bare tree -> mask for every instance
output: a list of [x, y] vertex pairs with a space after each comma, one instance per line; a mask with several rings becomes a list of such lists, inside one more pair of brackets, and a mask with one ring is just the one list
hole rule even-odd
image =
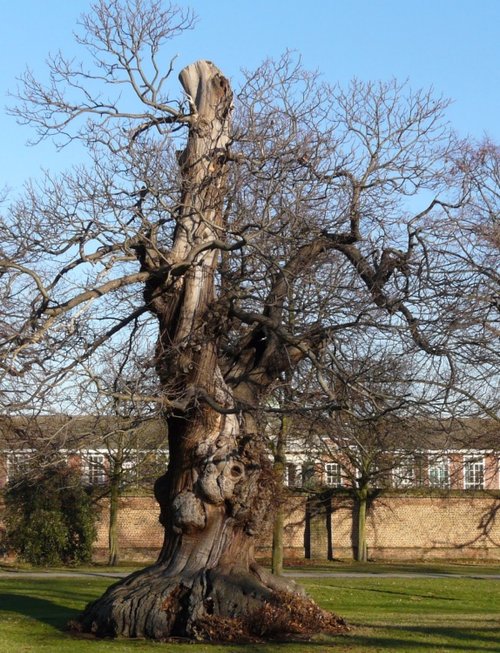
[[[254, 617], [267, 601], [279, 606], [284, 593], [297, 591], [290, 582], [272, 576], [254, 562], [253, 546], [274, 491], [269, 459], [258, 415], [277, 382], [297, 365], [310, 364], [331, 408], [337, 401], [324, 375], [324, 358], [359, 331], [368, 339], [396, 338], [402, 351], [417, 349], [446, 385], [453, 376], [453, 354], [464, 326], [441, 319], [457, 298], [446, 289], [467, 282], [475, 272], [450, 265], [450, 250], [439, 228], [443, 217], [464, 209], [471, 195], [454, 163], [461, 146], [442, 120], [447, 103], [427, 92], [414, 92], [395, 82], [372, 84], [355, 82], [346, 90], [325, 86], [288, 54], [250, 74], [236, 98], [222, 73], [211, 62], [199, 61], [179, 73], [184, 96], [175, 102], [170, 84], [174, 61], [165, 67], [161, 45], [193, 23], [190, 14], [153, 0], [100, 0], [82, 20], [79, 42], [90, 54], [90, 63], [80, 66], [58, 54], [51, 59], [49, 85], [40, 84], [29, 72], [24, 75], [15, 116], [35, 127], [38, 138], [54, 137], [60, 146], [83, 144], [90, 164], [29, 186], [2, 223], [2, 292], [12, 310], [2, 329], [1, 345], [4, 393], [15, 393], [17, 405], [40, 410], [54, 403], [54, 390], [69, 394], [68, 381], [83, 366], [99, 366], [99, 348], [106, 342], [122, 348], [140, 331], [145, 349], [157, 338], [155, 364], [162, 390], [142, 399], [159, 403], [168, 427], [170, 458], [168, 469], [155, 485], [166, 537], [158, 563], [116, 585], [84, 612], [80, 627], [96, 633], [164, 639], [169, 636], [223, 637], [224, 619], [243, 629], [258, 621]], [[334, 626], [318, 611], [315, 622], [303, 627], [312, 631]], [[282, 631], [294, 628], [283, 609]], [[478, 341], [469, 346], [474, 355], [484, 344]]]
[[411, 392], [411, 385], [415, 380], [410, 357], [403, 359], [394, 357], [380, 349], [367, 357], [353, 358], [348, 369], [344, 367], [342, 375], [336, 375], [336, 389], [341, 409], [332, 413], [326, 418], [321, 419], [322, 431], [318, 440], [318, 452], [330, 466], [330, 477], [326, 484], [348, 487], [354, 499], [353, 530], [353, 547], [356, 560], [366, 562], [368, 558], [366, 531], [366, 523], [369, 504], [375, 493], [397, 481], [403, 485], [415, 483], [413, 454], [425, 445], [425, 436], [420, 424], [422, 416], [430, 408], [423, 397], [415, 391]]
[[[288, 450], [295, 453], [290, 464], [295, 467], [299, 458], [301, 468], [307, 467], [307, 458], [314, 474], [311, 480], [295, 477], [292, 485], [296, 484], [313, 497], [319, 492], [322, 496], [326, 486], [342, 488], [352, 494], [354, 514], [353, 547], [356, 560], [367, 561], [366, 520], [369, 503], [376, 493], [396, 482], [402, 485], [415, 483], [414, 466], [406, 469], [405, 464], [426, 445], [427, 430], [421, 425], [435, 420], [436, 410], [443, 402], [428, 392], [426, 387], [418, 389], [419, 372], [415, 354], [397, 355], [391, 351], [391, 343], [357, 341], [353, 337], [347, 345], [334, 352], [324, 353], [321, 371], [321, 385], [317, 380], [317, 369], [309, 369], [298, 375], [288, 396], [297, 394], [296, 401], [288, 403], [288, 409], [292, 414], [288, 431]], [[324, 396], [325, 387], [328, 391], [329, 405]], [[308, 412], [303, 409], [308, 405], [312, 408]], [[326, 366], [329, 357], [332, 366]]]
[[[94, 489], [95, 498], [109, 498], [108, 540], [109, 544], [108, 565], [117, 565], [120, 557], [118, 524], [121, 498], [126, 492], [150, 489], [155, 479], [163, 470], [166, 460], [167, 432], [157, 403], [124, 399], [125, 397], [145, 396], [150, 385], [149, 395], [157, 390], [151, 378], [151, 370], [133, 357], [132, 352], [127, 349], [118, 355], [102, 357], [105, 362], [104, 370], [88, 369], [87, 383], [82, 382], [80, 397], [80, 410], [87, 404], [89, 414], [96, 415], [95, 422], [96, 428], [87, 450], [79, 448], [78, 455], [89, 470], [92, 466], [100, 478]], [[96, 455], [96, 448], [101, 452]]]
[[[346, 347], [329, 356], [330, 368], [322, 368], [323, 384], [338, 402], [334, 410], [317, 412], [308, 429], [302, 427], [302, 435], [310, 449], [315, 448], [315, 457], [327, 464], [327, 485], [347, 488], [354, 499], [354, 553], [357, 560], [367, 562], [366, 519], [370, 500], [390, 487], [404, 488], [427, 487], [434, 485], [426, 471], [429, 465], [441, 465], [447, 450], [458, 447], [472, 449], [491, 449], [494, 438], [498, 439], [498, 396], [489, 395], [496, 378], [489, 378], [487, 368], [481, 371], [478, 358], [474, 360], [474, 374], [455, 355], [452, 360], [452, 374], [446, 381], [422, 359], [418, 350], [403, 352], [390, 341], [382, 343], [375, 340], [368, 343], [353, 337]], [[479, 387], [478, 380], [488, 378], [488, 386]], [[449, 487], [452, 480], [449, 476], [444, 487]], [[474, 336], [471, 328], [469, 337]]]
[[82, 365], [78, 377], [78, 386], [76, 390], [76, 411], [94, 417], [95, 430], [84, 449], [81, 445], [77, 451], [86, 469], [97, 477], [94, 486], [95, 499], [109, 498], [108, 542], [109, 546], [109, 565], [117, 565], [119, 558], [118, 520], [121, 496], [133, 486], [136, 491], [145, 486], [151, 487], [154, 478], [159, 474], [165, 459], [156, 461], [166, 449], [166, 428], [157, 402], [138, 400], [133, 397], [157, 394], [157, 384], [154, 371], [142, 355], [136, 355], [144, 349], [138, 345], [137, 338], [141, 339], [143, 334], [134, 330], [129, 336], [125, 347], [114, 347], [110, 340], [101, 346], [99, 365]]

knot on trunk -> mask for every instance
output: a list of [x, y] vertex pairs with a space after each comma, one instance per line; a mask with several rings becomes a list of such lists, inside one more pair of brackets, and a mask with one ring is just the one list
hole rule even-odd
[[203, 503], [192, 491], [185, 490], [178, 494], [173, 501], [172, 507], [173, 529], [176, 532], [191, 533], [205, 528], [207, 518]]
[[199, 489], [204, 498], [210, 503], [217, 505], [223, 503], [233, 497], [235, 485], [245, 478], [245, 469], [243, 465], [237, 458], [231, 456], [220, 460], [212, 459], [204, 466], [197, 483]]

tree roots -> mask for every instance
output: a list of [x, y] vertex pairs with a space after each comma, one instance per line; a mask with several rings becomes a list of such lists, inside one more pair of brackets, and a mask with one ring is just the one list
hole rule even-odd
[[297, 591], [294, 582], [272, 576], [266, 571], [256, 566], [251, 571], [243, 571], [215, 569], [201, 571], [189, 577], [180, 575], [170, 577], [158, 564], [136, 573], [111, 587], [102, 597], [88, 605], [78, 622], [71, 623], [72, 632], [90, 633], [98, 637], [112, 637], [147, 638], [163, 641], [178, 637], [207, 641], [234, 642], [307, 638], [319, 633], [336, 634], [345, 632], [349, 629], [342, 619], [319, 608], [314, 602]]

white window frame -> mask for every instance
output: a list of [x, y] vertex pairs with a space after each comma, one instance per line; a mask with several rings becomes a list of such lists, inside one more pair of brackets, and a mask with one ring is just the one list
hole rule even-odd
[[343, 481], [342, 468], [339, 462], [328, 462], [324, 464], [324, 472], [325, 484], [329, 487], [343, 487]]
[[[284, 467], [284, 484], [288, 487], [297, 488], [302, 487], [303, 481], [303, 466], [301, 463], [293, 462], [287, 462]], [[294, 472], [293, 477], [293, 483], [291, 483], [291, 476], [290, 472], [292, 468]]]
[[[464, 456], [463, 461], [463, 485], [465, 490], [481, 490], [485, 488], [485, 476], [486, 468], [484, 456]], [[470, 481], [467, 467], [472, 464], [472, 479]], [[476, 480], [478, 476], [480, 480]], [[480, 469], [478, 474], [478, 468]]]
[[6, 482], [14, 478], [19, 475], [20, 476], [29, 471], [30, 465], [33, 455], [33, 451], [15, 451], [7, 453], [6, 476]]
[[[450, 468], [450, 461], [448, 457], [439, 457], [429, 461], [427, 468], [427, 475], [429, 487], [434, 488], [448, 489], [451, 487]], [[435, 481], [432, 479], [433, 471], [437, 472]]]
[[102, 453], [96, 452], [87, 452], [83, 457], [83, 475], [87, 483], [92, 486], [103, 485], [108, 479], [108, 473], [105, 465], [106, 461], [106, 456]]
[[414, 456], [405, 456], [398, 459], [398, 464], [393, 467], [392, 472], [392, 484], [394, 488], [409, 488], [417, 486], [416, 467], [416, 461]]
[[138, 485], [139, 481], [139, 465], [137, 461], [128, 459], [122, 462], [122, 482], [125, 487], [127, 484], [134, 485]]

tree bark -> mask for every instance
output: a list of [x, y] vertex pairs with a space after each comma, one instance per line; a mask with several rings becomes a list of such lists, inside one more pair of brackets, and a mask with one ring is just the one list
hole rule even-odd
[[284, 522], [284, 507], [283, 503], [284, 483], [284, 476], [286, 461], [286, 446], [288, 426], [288, 417], [284, 414], [281, 418], [281, 423], [277, 438], [274, 465], [274, 472], [277, 480], [278, 490], [278, 502], [275, 510], [273, 522], [272, 557], [272, 561], [271, 568], [274, 575], [282, 576], [283, 570], [284, 553], [283, 546]]
[[108, 554], [108, 563], [110, 566], [114, 566], [118, 565], [119, 559], [118, 522], [120, 491], [119, 485], [120, 480], [113, 470], [110, 480], [109, 507]]
[[368, 560], [366, 533], [366, 518], [367, 510], [368, 492], [364, 487], [356, 492], [357, 514], [357, 533], [356, 560], [360, 562], [367, 562]]
[[[187, 408], [167, 414], [170, 459], [167, 471], [155, 484], [155, 495], [160, 505], [160, 520], [166, 530], [164, 544], [157, 563], [111, 587], [100, 599], [89, 605], [80, 620], [80, 629], [100, 635], [146, 637], [163, 640], [173, 636], [222, 640], [243, 639], [266, 633], [263, 619], [257, 616], [266, 605], [281, 605], [283, 596], [298, 593], [295, 584], [272, 575], [254, 563], [254, 539], [259, 533], [273, 493], [272, 472], [253, 412], [232, 413], [237, 400], [254, 407], [273, 378], [256, 352], [255, 337], [249, 336], [239, 356], [224, 374], [218, 356], [218, 326], [209, 315], [215, 299], [215, 277], [221, 242], [225, 237], [224, 204], [232, 95], [228, 82], [211, 62], [199, 61], [181, 71], [180, 80], [191, 106], [187, 147], [178, 157], [182, 180], [181, 199], [172, 249], [164, 255], [169, 265], [168, 275], [151, 274], [145, 288], [145, 300], [160, 322], [156, 365], [165, 396], [184, 399]], [[158, 249], [145, 243], [137, 252], [144, 271], [159, 270]], [[337, 621], [314, 606], [317, 616], [309, 631], [341, 628]], [[291, 611], [283, 609], [282, 631], [293, 631]], [[198, 398], [209, 397], [223, 409], [218, 411]], [[294, 597], [295, 610], [307, 600]]]
[[273, 528], [272, 551], [272, 563], [271, 567], [273, 575], [281, 576], [283, 572], [283, 565], [284, 555], [283, 544], [284, 522], [284, 509], [282, 504], [280, 503], [274, 516]]

